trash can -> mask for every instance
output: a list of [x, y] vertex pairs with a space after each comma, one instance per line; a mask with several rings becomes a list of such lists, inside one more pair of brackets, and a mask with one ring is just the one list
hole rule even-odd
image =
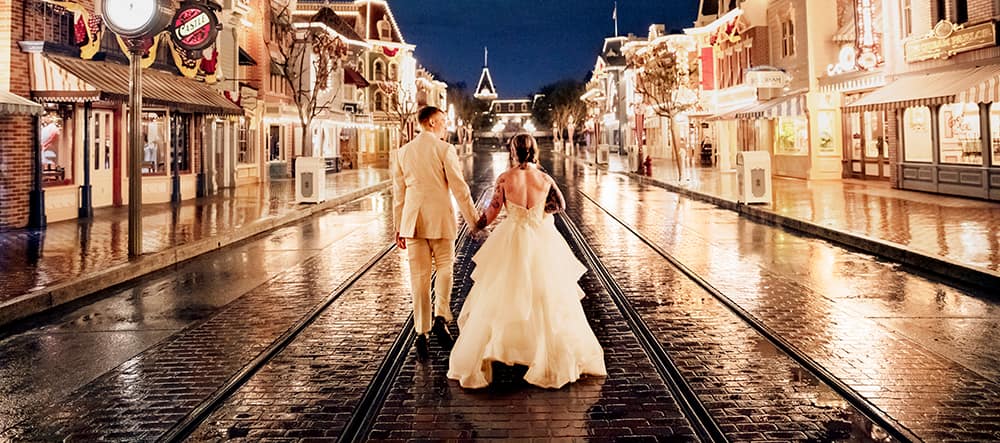
[[609, 161], [610, 150], [610, 146], [606, 144], [600, 144], [597, 148], [596, 163], [600, 165], [607, 165]]
[[713, 145], [710, 143], [702, 143], [700, 153], [700, 162], [702, 166], [712, 166], [713, 162], [713, 156], [714, 154], [713, 149]]
[[771, 204], [772, 191], [771, 164], [769, 153], [765, 151], [742, 151], [736, 154], [738, 190], [737, 201], [749, 204], [759, 203], [764, 204]]
[[296, 170], [295, 183], [296, 203], [317, 203], [325, 201], [325, 187], [326, 166], [324, 158], [318, 157], [296, 157], [295, 162]]

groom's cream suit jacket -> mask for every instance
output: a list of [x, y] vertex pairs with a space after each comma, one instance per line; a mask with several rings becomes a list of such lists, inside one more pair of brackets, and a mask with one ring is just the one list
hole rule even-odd
[[428, 131], [423, 131], [410, 142], [398, 149], [390, 159], [394, 197], [393, 210], [395, 228], [401, 237], [408, 238], [441, 239], [453, 239], [457, 237], [456, 219], [451, 198], [453, 195], [462, 214], [468, 223], [476, 223], [478, 214], [461, 170], [455, 147], [439, 139]]

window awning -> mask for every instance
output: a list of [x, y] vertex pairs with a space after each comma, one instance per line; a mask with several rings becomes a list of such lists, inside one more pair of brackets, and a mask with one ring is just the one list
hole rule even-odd
[[775, 99], [760, 103], [755, 106], [737, 114], [737, 118], [748, 119], [772, 119], [780, 117], [791, 117], [803, 115], [805, 108], [805, 93], [798, 93], [788, 95]]
[[[52, 102], [67, 101], [92, 101], [97, 100], [125, 102], [129, 98], [129, 67], [114, 63], [89, 61], [81, 59], [48, 54], [44, 57], [55, 67], [62, 70], [59, 76], [62, 80], [59, 88], [52, 84], [36, 86], [33, 96], [40, 100]], [[152, 69], [144, 69], [142, 78], [143, 98], [144, 105], [173, 107], [184, 111], [220, 115], [243, 115], [243, 110], [212, 87], [203, 83]], [[66, 91], [68, 85], [76, 85], [77, 89]]]
[[242, 47], [238, 47], [238, 64], [241, 66], [256, 66], [257, 63], [250, 54], [245, 51]]
[[738, 106], [719, 110], [714, 114], [703, 119], [706, 120], [714, 121], [727, 120], [734, 120], [738, 118], [737, 115], [747, 111], [757, 106], [757, 103], [753, 103], [742, 106]]
[[12, 93], [4, 91], [0, 91], [0, 114], [23, 114], [38, 115], [44, 112], [43, 107], [38, 103], [24, 98]]
[[1000, 75], [1000, 65], [986, 66], [902, 77], [844, 107], [845, 111], [856, 112], [902, 108], [960, 102], [986, 103], [1000, 100], [1000, 90], [997, 86]]
[[364, 88], [369, 86], [370, 84], [359, 72], [351, 68], [345, 66], [343, 69], [344, 71], [344, 82], [347, 84], [352, 84], [360, 88]]

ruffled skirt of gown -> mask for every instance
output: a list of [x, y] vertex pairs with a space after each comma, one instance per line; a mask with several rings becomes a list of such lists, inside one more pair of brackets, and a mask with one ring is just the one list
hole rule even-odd
[[508, 216], [494, 230], [473, 259], [477, 266], [472, 274], [473, 286], [465, 301], [458, 319], [460, 333], [450, 356], [448, 377], [459, 381], [462, 387], [479, 388], [489, 385], [492, 379], [491, 363], [495, 361], [528, 366], [524, 379], [531, 384], [546, 388], [559, 388], [578, 379], [581, 374], [606, 375], [603, 351], [588, 323], [580, 302], [584, 294], [577, 282], [587, 270], [576, 258], [554, 226], [554, 218], [538, 207], [529, 210], [508, 202]]

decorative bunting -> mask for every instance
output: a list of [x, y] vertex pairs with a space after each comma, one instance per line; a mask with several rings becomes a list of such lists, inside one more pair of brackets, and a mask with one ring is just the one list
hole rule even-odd
[[387, 48], [389, 47], [382, 46], [382, 48], [383, 54], [389, 57], [395, 57], [398, 52], [399, 48]]
[[[103, 32], [102, 21], [100, 15], [92, 14], [81, 5], [77, 3], [72, 2], [49, 0], [43, 0], [48, 3], [64, 8], [74, 14], [74, 43], [80, 47], [81, 54], [80, 55], [82, 59], [90, 60], [100, 49], [100, 44]], [[98, 26], [92, 26], [96, 22]]]
[[[143, 53], [140, 59], [140, 66], [144, 69], [149, 68], [155, 61], [158, 48], [161, 40], [163, 39], [170, 40], [169, 35], [162, 31], [161, 33], [149, 38], [144, 39], [143, 44]], [[122, 52], [125, 54], [129, 54], [129, 49], [125, 41], [120, 36], [116, 35], [116, 39]]]

